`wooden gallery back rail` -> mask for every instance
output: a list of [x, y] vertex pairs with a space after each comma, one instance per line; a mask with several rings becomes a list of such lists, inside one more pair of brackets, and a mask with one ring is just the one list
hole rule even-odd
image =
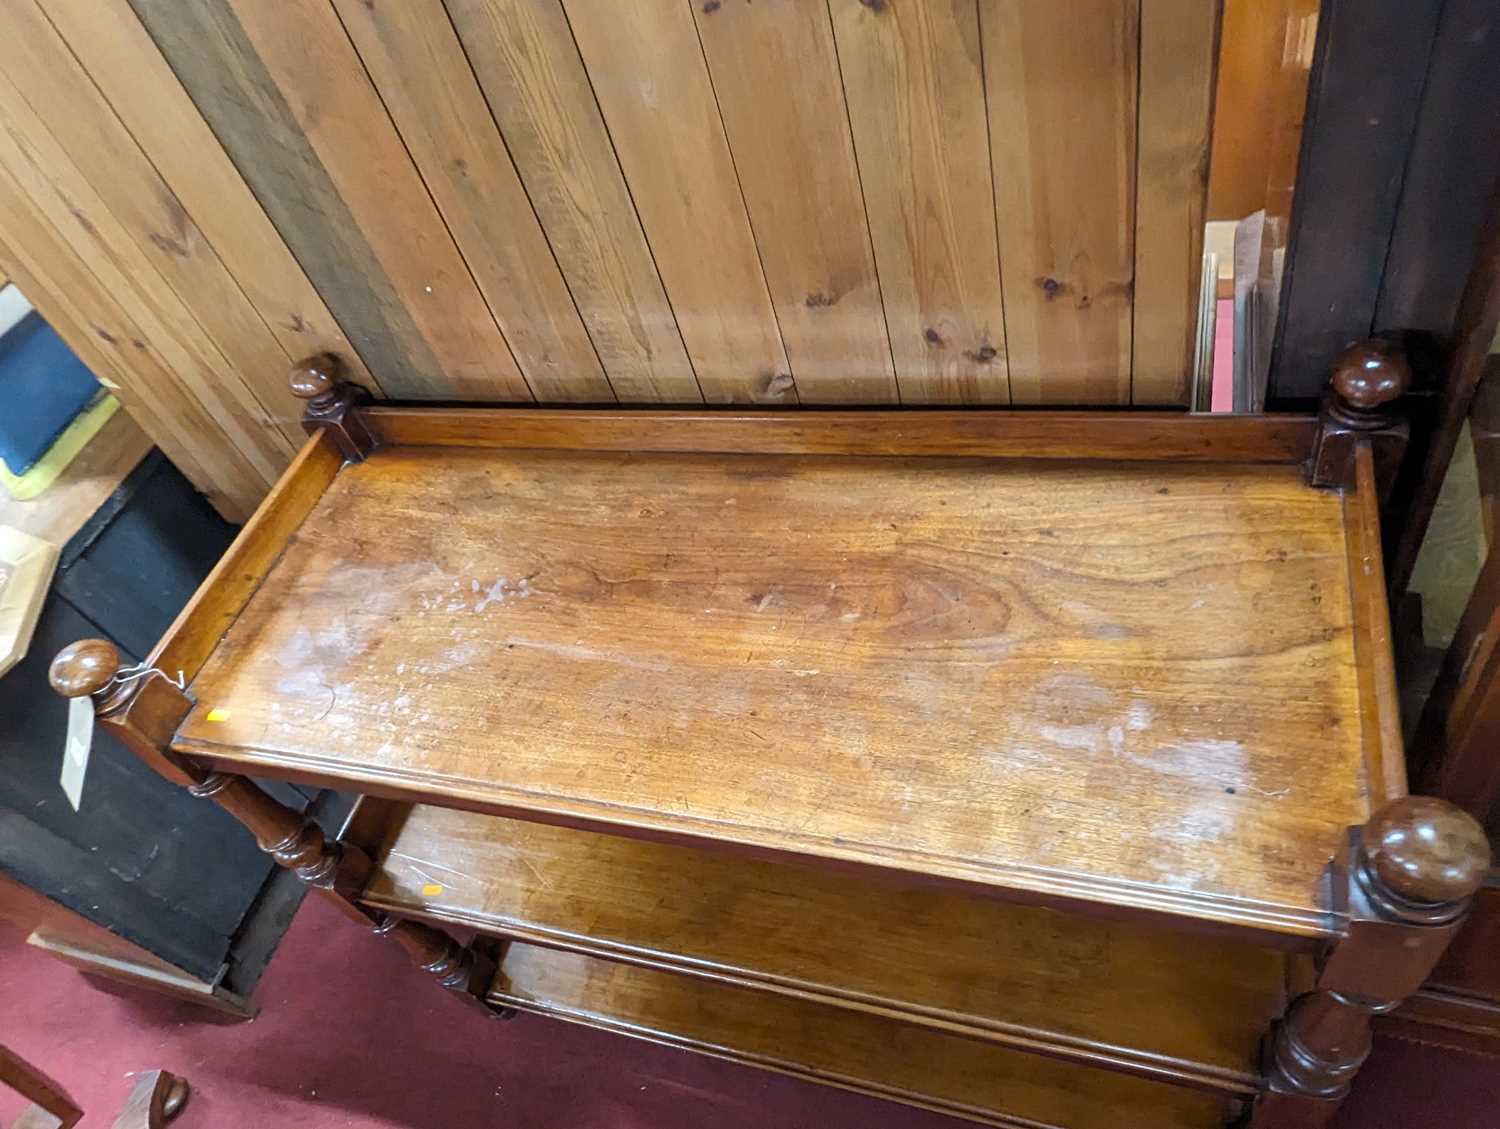
[[[1247, 1111], [1256, 1129], [1326, 1124], [1368, 1051], [1370, 1019], [1415, 992], [1459, 925], [1489, 862], [1484, 834], [1462, 811], [1406, 793], [1380, 549], [1379, 504], [1407, 436], [1395, 405], [1410, 377], [1399, 353], [1370, 343], [1341, 358], [1319, 416], [1188, 417], [1146, 413], [563, 411], [375, 405], [322, 355], [292, 372], [311, 439], [142, 669], [123, 672], [111, 645], [84, 640], [57, 656], [52, 680], [157, 770], [238, 817], [274, 857], [477, 1007], [548, 1014], [1006, 1126], [1220, 1126]], [[268, 797], [245, 773], [344, 787], [366, 797], [337, 840]], [[443, 922], [478, 930], [472, 945], [450, 939]]]

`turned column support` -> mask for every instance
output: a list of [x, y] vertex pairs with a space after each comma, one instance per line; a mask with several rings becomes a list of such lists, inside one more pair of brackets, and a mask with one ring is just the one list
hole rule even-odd
[[1322, 957], [1315, 989], [1296, 999], [1269, 1039], [1265, 1065], [1267, 1087], [1255, 1102], [1250, 1121], [1251, 1129], [1319, 1129], [1328, 1124], [1371, 1048], [1371, 1017], [1395, 1008], [1420, 987], [1458, 930], [1490, 864], [1489, 845], [1483, 829], [1470, 815], [1440, 799], [1406, 796], [1387, 803], [1360, 828], [1351, 829], [1346, 852], [1334, 871], [1335, 908], [1344, 923], [1340, 935]]
[[344, 367], [339, 358], [330, 352], [304, 358], [289, 371], [289, 384], [293, 395], [304, 401], [303, 428], [309, 434], [322, 430], [331, 433], [345, 458], [354, 462], [363, 461], [378, 445], [359, 410], [372, 399], [367, 389], [343, 379]]
[[210, 799], [252, 832], [262, 850], [310, 884], [351, 902], [361, 893], [372, 868], [369, 858], [359, 848], [327, 840], [315, 821], [281, 803], [244, 776], [208, 771], [170, 751], [171, 736], [193, 706], [190, 697], [163, 671], [121, 666], [118, 650], [106, 640], [81, 640], [61, 650], [53, 662], [48, 676], [55, 691], [70, 699], [89, 697], [94, 703], [96, 724], [106, 728], [175, 783], [183, 784], [194, 797]]
[[486, 995], [498, 968], [499, 943], [478, 937], [466, 946], [441, 930], [421, 922], [389, 914], [377, 915], [373, 933], [390, 938], [403, 948], [421, 970], [436, 979], [443, 988], [460, 993], [480, 1004], [494, 1017], [507, 1019], [515, 1017], [514, 1009], [486, 1003]]
[[121, 666], [118, 650], [106, 640], [80, 640], [62, 650], [54, 660], [48, 676], [55, 691], [67, 698], [92, 698], [96, 720], [170, 780], [185, 786], [193, 796], [210, 800], [251, 831], [261, 849], [313, 888], [332, 898], [348, 915], [373, 926], [376, 932], [394, 939], [442, 986], [459, 992], [491, 1013], [509, 1018], [510, 1009], [492, 1007], [484, 1001], [496, 968], [495, 945], [482, 939], [465, 946], [441, 930], [419, 922], [366, 912], [357, 902], [374, 869], [370, 857], [358, 846], [328, 839], [315, 821], [285, 805], [243, 775], [208, 771], [170, 751], [171, 736], [193, 705], [183, 689], [161, 671]]
[[187, 788], [194, 797], [210, 799], [253, 833], [261, 849], [308, 884], [352, 901], [362, 892], [372, 869], [371, 859], [359, 848], [336, 841], [329, 842], [317, 822], [282, 804], [244, 776], [214, 772]]
[[1369, 442], [1374, 452], [1377, 487], [1382, 504], [1389, 496], [1410, 435], [1406, 419], [1392, 406], [1411, 389], [1412, 375], [1408, 361], [1397, 343], [1375, 338], [1350, 347], [1334, 361], [1319, 413], [1319, 427], [1307, 468], [1309, 484], [1326, 487], [1353, 487], [1353, 449], [1359, 441]]

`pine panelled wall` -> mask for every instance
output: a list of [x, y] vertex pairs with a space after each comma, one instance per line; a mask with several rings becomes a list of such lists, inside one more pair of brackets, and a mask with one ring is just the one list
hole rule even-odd
[[339, 352], [376, 393], [399, 398], [564, 403], [1186, 405], [1194, 336], [1218, 18], [1215, 0], [8, 0], [0, 6], [0, 264], [171, 457], [228, 517], [244, 518], [286, 465], [301, 437], [283, 375], [289, 361], [322, 348]]

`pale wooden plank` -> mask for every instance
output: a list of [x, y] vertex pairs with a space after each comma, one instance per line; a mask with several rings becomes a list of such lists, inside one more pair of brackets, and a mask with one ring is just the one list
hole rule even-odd
[[173, 383], [193, 397], [219, 421], [219, 426], [259, 477], [262, 490], [274, 480], [291, 460], [292, 445], [243, 381], [225, 378], [230, 367], [183, 301], [166, 282], [4, 74], [0, 70], [0, 162], [76, 253], [133, 324], [127, 339], [133, 353], [150, 358], [173, 374]]
[[800, 398], [805, 403], [883, 403], [897, 401], [898, 393], [829, 14], [825, 5], [810, 3], [731, 3], [692, 5]]
[[604, 5], [588, 0], [567, 0], [566, 7], [575, 37], [706, 401], [715, 402], [797, 402], [797, 397], [694, 23], [688, 6], [675, 0], [628, 0]]
[[131, 0], [131, 5], [367, 362], [376, 368], [387, 393], [404, 396], [504, 400], [531, 399], [508, 348], [332, 8], [323, 0], [271, 5], [211, 0], [184, 6], [172, 0]]
[[832, 3], [837, 45], [901, 397], [904, 403], [1006, 403], [1009, 399], [1003, 306], [977, 8], [973, 0], [912, 0], [886, 5]]
[[460, 399], [518, 401], [533, 398], [508, 347], [332, 7], [324, 0], [283, 0], [273, 5], [254, 0], [228, 0], [230, 8], [387, 274], [398, 297], [441, 367], [441, 384], [428, 393]]
[[133, 349], [130, 343], [140, 333], [80, 257], [38, 209], [35, 202], [0, 165], [0, 232], [5, 233], [0, 255], [6, 271], [44, 317], [101, 382], [112, 391], [152, 439], [228, 521], [243, 522], [269, 487], [197, 400], [185, 392], [155, 354]]
[[346, 336], [173, 72], [125, 0], [37, 0], [43, 10], [214, 250], [292, 359], [328, 350], [341, 355], [352, 378], [378, 393], [382, 388]]
[[449, 0], [447, 8], [619, 400], [627, 402], [699, 402], [703, 398], [575, 45], [559, 0]]
[[1141, 25], [1138, 157], [1136, 183], [1135, 278], [1131, 402], [1150, 405], [1187, 404], [1197, 327], [1206, 205], [1219, 3], [1202, 0], [1141, 0]]
[[1002, 270], [1006, 281], [1005, 308], [1012, 402], [1019, 404], [1126, 403], [1130, 393], [1138, 16], [1138, 0], [979, 0]]
[[440, 0], [405, 0], [397, 4], [370, 4], [362, 0], [336, 0], [336, 8], [421, 174], [536, 397], [543, 401], [613, 402], [615, 398], [568, 289]]
[[135, 244], [135, 253], [119, 250], [170, 287], [188, 315], [175, 322], [184, 332], [204, 335], [226, 392], [240, 402], [249, 415], [269, 420], [282, 434], [279, 445], [268, 435], [260, 446], [280, 453], [265, 464], [274, 476], [287, 464], [300, 432], [293, 412], [274, 410], [286, 401], [284, 375], [289, 357], [202, 234], [33, 0], [0, 4], [0, 68], [36, 118], [26, 129], [44, 128], [116, 223]]
[[446, 381], [441, 365], [419, 330], [367, 238], [230, 8], [221, 0], [182, 5], [173, 0], [127, 0], [141, 22], [282, 237], [368, 365], [379, 374], [384, 391], [393, 396], [441, 395]]

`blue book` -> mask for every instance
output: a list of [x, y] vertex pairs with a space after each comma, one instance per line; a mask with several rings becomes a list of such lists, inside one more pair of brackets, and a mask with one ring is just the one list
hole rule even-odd
[[12, 475], [22, 475], [46, 453], [61, 432], [83, 411], [100, 388], [96, 379], [38, 314], [30, 312], [0, 339], [0, 457]]

